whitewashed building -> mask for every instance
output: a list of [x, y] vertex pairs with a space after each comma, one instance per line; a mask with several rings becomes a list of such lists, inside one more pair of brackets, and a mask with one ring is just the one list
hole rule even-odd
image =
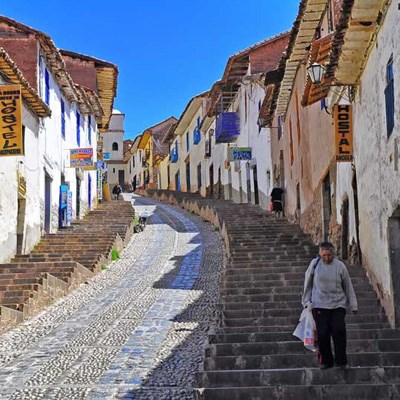
[[22, 90], [22, 123], [25, 154], [18, 156], [6, 156], [1, 154], [0, 163], [0, 262], [7, 262], [17, 253], [24, 253], [29, 252], [41, 237], [42, 230], [41, 209], [43, 202], [43, 196], [38, 189], [40, 185], [44, 166], [43, 157], [43, 151], [40, 145], [39, 132], [39, 126], [42, 118], [50, 117], [51, 113], [50, 108], [40, 98], [37, 92], [33, 89], [4, 49], [0, 48], [0, 88], [2, 92], [5, 85], [19, 85]]
[[[81, 217], [90, 209], [96, 206], [98, 193], [98, 183], [96, 167], [97, 153], [98, 128], [106, 129], [109, 117], [108, 107], [111, 98], [111, 106], [115, 95], [116, 81], [115, 65], [111, 73], [115, 79], [107, 77], [107, 82], [113, 82], [110, 87], [101, 83], [105, 80], [96, 73], [100, 70], [75, 53], [62, 54], [48, 35], [6, 17], [0, 17], [0, 44], [12, 59], [33, 92], [47, 108], [51, 117], [37, 120], [37, 129], [31, 128], [36, 140], [31, 140], [32, 135], [28, 134], [25, 146], [25, 154], [34, 154], [34, 162], [26, 163], [23, 159], [19, 164], [19, 173], [28, 185], [26, 176], [34, 171], [40, 177], [33, 187], [37, 194], [29, 194], [39, 204], [26, 211], [33, 214], [28, 218], [35, 221], [34, 228], [28, 225], [23, 229], [24, 237], [19, 236], [19, 252], [28, 253], [38, 241], [43, 233], [53, 233], [61, 226], [66, 227], [72, 219]], [[22, 222], [16, 221], [18, 236], [22, 234]], [[84, 85], [89, 77], [95, 83], [91, 88]], [[75, 81], [68, 72], [66, 63], [71, 68]], [[16, 251], [15, 247], [7, 254], [7, 258]], [[107, 88], [106, 94], [97, 94]], [[86, 79], [79, 78], [86, 75]]]
[[258, 204], [264, 209], [268, 208], [271, 185], [271, 159], [270, 136], [269, 130], [260, 127], [258, 119], [260, 110], [265, 94], [263, 79], [264, 74], [276, 68], [288, 41], [288, 33], [284, 33], [258, 43], [230, 57], [221, 80], [215, 83], [212, 87], [206, 112], [206, 117], [201, 127], [211, 145], [210, 157], [207, 162], [207, 194], [213, 196], [232, 200], [236, 202], [242, 202]]
[[[362, 1], [356, 0], [351, 8], [341, 15], [343, 21], [361, 19], [364, 23], [362, 31], [364, 41], [359, 41], [360, 29], [356, 29], [354, 23], [346, 30], [335, 35], [345, 38], [339, 50], [340, 57], [331, 60], [335, 78], [345, 86], [357, 88], [353, 106], [354, 163], [351, 171], [341, 177], [343, 184], [347, 181], [349, 186], [356, 181], [358, 221], [358, 233], [361, 252], [361, 260], [377, 293], [380, 298], [392, 325], [400, 326], [400, 164], [399, 152], [400, 134], [400, 51], [397, 40], [400, 36], [399, 12], [397, 2], [390, 2], [382, 9], [377, 2], [371, 4], [361, 17], [358, 10], [364, 5]], [[348, 54], [352, 55], [350, 69], [348, 59]]]

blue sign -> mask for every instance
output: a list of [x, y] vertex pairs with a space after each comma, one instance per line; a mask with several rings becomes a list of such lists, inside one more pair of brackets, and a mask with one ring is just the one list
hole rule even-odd
[[66, 185], [61, 185], [60, 188], [60, 208], [63, 209], [67, 208], [68, 202], [68, 186]]
[[106, 160], [110, 160], [111, 158], [111, 157], [110, 153], [103, 153], [103, 159]]
[[248, 147], [229, 147], [228, 150], [228, 161], [233, 161], [240, 160], [251, 161], [252, 159], [252, 149]]
[[73, 217], [73, 213], [72, 202], [73, 202], [72, 191], [68, 191], [67, 194], [67, 220], [68, 222], [72, 221]]

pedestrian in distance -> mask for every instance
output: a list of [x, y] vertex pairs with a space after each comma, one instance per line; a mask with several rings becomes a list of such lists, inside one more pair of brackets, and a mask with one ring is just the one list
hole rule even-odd
[[114, 187], [112, 191], [112, 192], [115, 196], [115, 199], [118, 200], [119, 200], [119, 196], [122, 192], [122, 188], [118, 182]]
[[[319, 247], [319, 257], [312, 260], [305, 274], [304, 289], [303, 291], [302, 302], [303, 307], [311, 307], [316, 325], [318, 357], [321, 369], [327, 369], [333, 367], [335, 364], [345, 370], [349, 369], [346, 348], [347, 343], [345, 322], [346, 308], [349, 308], [353, 313], [357, 313], [358, 308], [357, 301], [353, 287], [347, 268], [344, 263], [334, 256], [334, 247], [332, 243], [328, 242], [322, 242]], [[333, 339], [334, 349], [334, 357], [331, 346], [331, 338]]]
[[270, 194], [270, 200], [272, 204], [272, 213], [273, 211], [275, 217], [280, 216], [284, 216], [283, 199], [283, 193], [284, 193], [283, 189], [277, 186], [272, 189], [272, 190]]

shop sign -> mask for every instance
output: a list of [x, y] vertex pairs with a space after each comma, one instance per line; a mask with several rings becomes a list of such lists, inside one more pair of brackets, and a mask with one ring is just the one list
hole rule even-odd
[[4, 86], [0, 86], [0, 156], [19, 156], [24, 155], [23, 140], [22, 115], [21, 89], [19, 85], [6, 85]]
[[93, 160], [93, 148], [79, 148], [75, 149], [71, 149], [70, 152], [70, 167], [73, 168], [80, 168], [93, 166], [94, 161]]
[[353, 137], [352, 114], [352, 105], [345, 105], [335, 104], [333, 109], [335, 125], [335, 133], [336, 155], [336, 162], [353, 162]]
[[228, 161], [233, 161], [240, 160], [251, 161], [252, 159], [252, 148], [248, 147], [228, 147]]

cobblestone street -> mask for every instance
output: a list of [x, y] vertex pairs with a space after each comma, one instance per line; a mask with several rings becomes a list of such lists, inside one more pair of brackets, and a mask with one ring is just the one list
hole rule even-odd
[[[201, 366], [207, 341], [206, 333], [211, 323], [216, 306], [219, 280], [224, 263], [222, 241], [212, 225], [175, 207], [136, 196], [133, 200], [137, 215], [145, 212], [150, 216], [145, 231], [135, 235], [118, 260], [112, 263], [108, 269], [38, 315], [0, 337], [0, 399], [191, 399], [194, 374]], [[131, 195], [124, 195], [128, 201]]]

